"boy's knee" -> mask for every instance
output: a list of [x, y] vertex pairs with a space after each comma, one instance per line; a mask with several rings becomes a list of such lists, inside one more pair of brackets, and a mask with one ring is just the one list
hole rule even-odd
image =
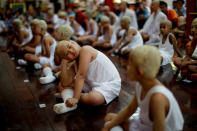
[[83, 93], [80, 98], [80, 101], [85, 104], [88, 104], [89, 102], [89, 98], [90, 100], [89, 95], [88, 93]]
[[24, 57], [25, 60], [28, 60], [30, 58], [30, 54], [25, 54]]
[[94, 106], [98, 106], [104, 104], [105, 102], [104, 96], [99, 95], [101, 96], [99, 96], [93, 92], [89, 92], [91, 93], [86, 93], [82, 94], [80, 99], [82, 103], [87, 104]]

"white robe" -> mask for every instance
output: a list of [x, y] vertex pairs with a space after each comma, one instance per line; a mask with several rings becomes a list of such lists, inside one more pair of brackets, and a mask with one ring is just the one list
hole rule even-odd
[[146, 22], [141, 31], [142, 32], [147, 34], [151, 36], [150, 37], [149, 41], [146, 42], [147, 44], [151, 44], [159, 42], [160, 27], [160, 23], [165, 20], [167, 20], [167, 19], [166, 15], [159, 10], [156, 14], [156, 15], [155, 17], [155, 13], [152, 13], [148, 20]]
[[121, 12], [120, 17], [121, 20], [121, 17], [125, 16], [125, 15], [130, 17], [131, 19], [131, 21], [130, 26], [136, 29], [138, 29], [138, 26], [135, 12], [134, 12], [131, 10], [127, 8], [125, 11], [126, 12]]
[[163, 37], [161, 34], [160, 39], [159, 48], [158, 46], [160, 53], [161, 57], [162, 55], [163, 60], [161, 65], [163, 65], [161, 66], [169, 64], [172, 60], [172, 58], [174, 54], [174, 49], [172, 44], [170, 43], [169, 38], [169, 33], [166, 39], [164, 44], [162, 44], [162, 41]]

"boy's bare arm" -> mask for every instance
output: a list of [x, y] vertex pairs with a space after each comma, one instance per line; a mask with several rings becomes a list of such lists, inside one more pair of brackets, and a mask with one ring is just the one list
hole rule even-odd
[[114, 46], [111, 50], [106, 53], [109, 54], [110, 54], [114, 52], [121, 44], [124, 39], [125, 39], [126, 35], [123, 35], [114, 45]]
[[40, 35], [36, 35], [34, 38], [33, 43], [32, 41], [32, 46], [35, 47], [41, 42], [41, 36]]
[[169, 37], [170, 43], [172, 43], [174, 49], [180, 57], [184, 57], [183, 56], [177, 46], [177, 42], [175, 37], [174, 34], [170, 34]]
[[75, 35], [78, 35], [79, 31], [79, 25], [80, 24], [76, 23], [75, 22], [74, 27], [76, 30], [75, 31]]
[[61, 67], [56, 67], [58, 68], [54, 68], [53, 71], [53, 72], [57, 73], [57, 72], [61, 71]]
[[120, 50], [124, 47], [128, 45], [132, 40], [133, 36], [134, 35], [136, 31], [132, 30], [129, 30], [128, 33], [128, 38], [127, 39], [121, 47]]
[[106, 41], [104, 42], [109, 43], [110, 43], [113, 32], [113, 27], [111, 25], [110, 28], [108, 32], [108, 36], [107, 34], [108, 37]]
[[129, 104], [129, 105], [124, 108], [124, 109], [119, 112], [117, 116], [104, 126], [104, 129], [108, 129], [108, 130], [115, 126], [120, 124], [125, 121], [128, 120], [128, 119], [136, 110], [138, 106], [136, 97], [135, 95], [133, 99]]
[[95, 40], [95, 43], [97, 41], [99, 36], [100, 36], [101, 30], [101, 24], [99, 22], [98, 27], [99, 27], [97, 33]]
[[53, 43], [53, 41], [51, 37], [46, 37], [44, 40], [44, 45], [46, 50], [46, 54], [44, 54], [44, 56], [49, 57], [50, 57], [51, 52], [50, 47]]
[[165, 131], [165, 119], [167, 115], [166, 114], [166, 110], [169, 110], [169, 103], [166, 97], [163, 95], [159, 93], [156, 93], [152, 95], [150, 102], [150, 115], [152, 119], [153, 123], [153, 131]]
[[[103, 45], [107, 43], [110, 43], [111, 37], [112, 37], [113, 29], [111, 26], [108, 32], [107, 31], [108, 35], [106, 36], [108, 36], [107, 40], [101, 40], [97, 41], [98, 37], [100, 33], [100, 28], [97, 34], [96, 40], [95, 41], [92, 46], [94, 47], [95, 46], [99, 45]], [[101, 24], [100, 27], [101, 29]]]
[[89, 63], [91, 62], [92, 55], [89, 50], [88, 48], [90, 47], [85, 47], [84, 49], [84, 46], [82, 50], [81, 48], [79, 59], [79, 63], [78, 70], [76, 77], [76, 79], [74, 83], [74, 94], [73, 98], [68, 99], [66, 102], [67, 106], [70, 107], [71, 107], [77, 104], [80, 98], [84, 83], [86, 74], [88, 70]]
[[92, 35], [94, 32], [94, 24], [96, 24], [92, 21], [90, 24], [90, 31], [88, 35]]

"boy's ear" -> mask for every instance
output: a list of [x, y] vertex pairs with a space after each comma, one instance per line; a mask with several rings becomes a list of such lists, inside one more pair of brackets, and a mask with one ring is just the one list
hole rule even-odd
[[136, 75], [138, 79], [141, 79], [143, 77], [144, 73], [140, 68], [137, 68], [136, 71]]
[[44, 32], [44, 30], [45, 29], [41, 28], [41, 32]]

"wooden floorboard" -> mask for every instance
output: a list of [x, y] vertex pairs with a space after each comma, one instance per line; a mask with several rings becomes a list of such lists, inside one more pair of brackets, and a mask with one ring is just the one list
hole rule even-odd
[[[40, 85], [38, 80], [41, 74], [41, 70], [34, 70], [32, 66], [24, 67], [20, 70], [16, 70], [16, 61], [11, 61], [9, 55], [6, 53], [0, 52], [0, 130], [5, 131], [9, 130], [24, 131], [92, 131], [99, 131], [103, 127], [104, 121], [103, 122], [104, 117], [107, 113], [112, 112], [117, 113], [130, 102], [134, 94], [134, 88], [136, 83], [128, 80], [126, 68], [128, 63], [126, 59], [121, 58], [117, 56], [110, 57], [110, 58], [117, 68], [120, 74], [122, 81], [122, 90], [121, 88], [120, 96], [113, 101], [108, 105], [96, 107], [87, 106], [80, 103], [79, 104], [77, 109], [68, 113], [61, 115], [56, 115], [53, 111], [53, 105], [59, 102], [53, 95], [54, 91], [55, 92], [58, 81], [47, 85]], [[179, 82], [178, 83], [174, 77], [174, 73], [172, 70], [171, 65], [167, 65], [161, 68], [157, 78], [173, 92], [178, 101], [184, 116], [185, 121], [184, 128], [185, 131], [193, 131], [197, 130], [197, 84], [191, 83]], [[46, 104], [46, 108], [40, 108], [39, 104]], [[24, 80], [29, 80], [29, 82], [25, 84]]]

